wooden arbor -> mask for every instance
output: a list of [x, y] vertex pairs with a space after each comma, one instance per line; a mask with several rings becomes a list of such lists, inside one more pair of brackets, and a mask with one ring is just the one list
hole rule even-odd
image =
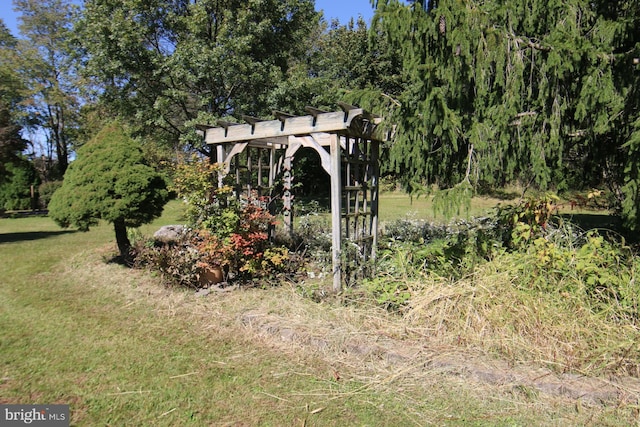
[[[329, 174], [331, 182], [332, 257], [333, 288], [337, 293], [342, 287], [342, 258], [344, 243], [358, 248], [358, 253], [348, 252], [359, 259], [349, 261], [359, 263], [376, 258], [378, 210], [379, 146], [382, 138], [377, 137], [376, 127], [382, 120], [359, 108], [340, 103], [341, 111], [330, 112], [308, 107], [306, 116], [295, 116], [274, 112], [276, 120], [265, 121], [249, 117], [243, 117], [246, 123], [219, 122], [219, 127], [201, 126], [205, 142], [214, 147], [218, 162], [224, 163], [224, 174], [230, 174], [234, 162], [237, 191], [271, 191], [276, 177], [281, 174], [283, 180], [284, 222], [289, 231], [293, 232], [292, 187], [293, 182], [292, 163], [296, 152], [302, 147], [313, 148], [319, 155], [323, 169]], [[244, 163], [240, 168], [237, 156], [245, 153]]]

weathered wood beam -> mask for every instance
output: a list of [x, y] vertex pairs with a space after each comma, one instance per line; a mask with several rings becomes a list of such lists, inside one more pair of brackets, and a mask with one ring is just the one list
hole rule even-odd
[[[295, 137], [295, 140], [305, 147], [312, 148], [319, 156], [321, 160], [321, 164], [324, 170], [330, 175], [331, 173], [331, 162], [330, 155], [323, 147], [318, 141], [316, 137], [320, 135], [325, 135], [330, 138], [330, 134], [312, 134], [314, 135], [299, 137]], [[330, 140], [329, 144], [326, 145], [330, 145]]]
[[267, 138], [256, 140], [252, 140], [248, 141], [249, 146], [259, 148], [283, 148], [287, 146], [288, 142], [287, 137], [278, 137], [276, 138]]
[[353, 120], [365, 113], [362, 109], [353, 109], [346, 113], [341, 111], [325, 113], [321, 113], [316, 116], [303, 116], [287, 117], [281, 116], [282, 120], [274, 120], [257, 122], [253, 125], [247, 124], [235, 124], [224, 127], [206, 129], [205, 134], [205, 143], [210, 144], [244, 141], [293, 135], [302, 135], [321, 132], [338, 132], [348, 130]]
[[[365, 120], [377, 125], [382, 122], [381, 116], [367, 112], [363, 111], [361, 117]], [[346, 113], [356, 110], [360, 110], [360, 108], [344, 102], [338, 102], [338, 104], [342, 110]]]
[[284, 112], [276, 110], [273, 110], [272, 113], [279, 121], [284, 122], [286, 119], [295, 117], [294, 115]]
[[315, 117], [320, 114], [328, 113], [331, 111], [324, 110], [309, 106], [305, 106], [305, 111]]
[[[217, 122], [219, 126], [225, 129], [227, 129], [233, 126], [237, 126], [241, 124], [239, 123], [221, 120], [218, 120]], [[211, 129], [216, 129], [214, 128], [208, 128]]]
[[236, 143], [226, 155], [223, 161], [223, 166], [224, 176], [230, 172], [231, 165], [231, 161], [233, 157], [243, 152], [246, 147], [249, 143]]
[[198, 124], [196, 124], [195, 126], [197, 130], [204, 131], [205, 131], [211, 128], [212, 128], [216, 127], [212, 125]]
[[337, 102], [338, 106], [346, 112], [353, 110], [359, 109], [359, 108], [350, 104], [343, 102]]
[[342, 185], [341, 174], [341, 149], [338, 136], [337, 134], [331, 134], [330, 154], [331, 168], [330, 181], [331, 179], [331, 202], [332, 224], [332, 265], [333, 287], [334, 292], [338, 293], [342, 290], [341, 263], [341, 229], [342, 223], [341, 219], [342, 205], [341, 201], [342, 197], [341, 190]]
[[256, 123], [264, 121], [265, 120], [261, 119], [255, 117], [243, 115], [240, 117], [246, 122], [252, 125], [256, 124]]

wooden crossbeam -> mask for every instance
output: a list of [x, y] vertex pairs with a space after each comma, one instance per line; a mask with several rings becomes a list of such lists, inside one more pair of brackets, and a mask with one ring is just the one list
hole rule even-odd
[[229, 127], [236, 126], [240, 125], [240, 123], [233, 122], [221, 120], [218, 120], [217, 122], [219, 126], [225, 129], [228, 129]]
[[324, 110], [309, 106], [307, 106], [306, 108], [305, 106], [305, 111], [312, 115], [312, 116], [316, 117], [320, 114], [328, 113], [329, 111]]
[[228, 143], [294, 135], [306, 135], [314, 133], [331, 132], [342, 132], [349, 131], [352, 121], [366, 113], [361, 109], [352, 109], [346, 113], [339, 111], [324, 113], [318, 113], [315, 117], [311, 115], [305, 116], [291, 116], [285, 113], [279, 114], [279, 120], [260, 121], [253, 124], [242, 124], [226, 122], [219, 128], [210, 128], [205, 131], [205, 142], [209, 144]]
[[210, 125], [196, 124], [195, 126], [197, 130], [201, 131], [205, 131], [211, 128], [214, 128], [214, 126]]
[[283, 122], [287, 119], [295, 117], [294, 115], [276, 110], [273, 110], [272, 112], [274, 116], [275, 117], [282, 122]]
[[359, 109], [359, 108], [350, 104], [343, 102], [337, 102], [338, 106], [344, 111], [347, 112], [352, 110]]
[[315, 125], [317, 118], [320, 114], [324, 114], [329, 112], [324, 110], [323, 110], [308, 106], [304, 108], [306, 109], [305, 110], [314, 117], [313, 125], [314, 124]]
[[256, 123], [264, 121], [263, 119], [258, 118], [250, 116], [243, 115], [241, 116], [244, 121], [252, 125], [255, 125]]

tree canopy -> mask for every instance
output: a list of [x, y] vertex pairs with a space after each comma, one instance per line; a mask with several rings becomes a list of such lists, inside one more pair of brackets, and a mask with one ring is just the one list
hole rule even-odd
[[22, 106], [25, 126], [36, 128], [45, 139], [46, 155], [51, 159], [55, 152], [57, 171], [49, 171], [53, 179], [62, 177], [67, 168], [71, 150], [77, 141], [78, 114], [80, 106], [80, 92], [82, 84], [78, 80], [74, 50], [70, 43], [72, 32], [72, 23], [75, 18], [76, 8], [69, 0], [14, 0], [14, 4], [20, 13], [20, 32], [22, 36], [16, 44], [17, 54], [13, 65], [20, 75], [24, 85]]
[[15, 69], [15, 63], [17, 56], [15, 49], [17, 42], [0, 19], [0, 184], [8, 178], [7, 164], [19, 161], [20, 155], [27, 147], [27, 142], [21, 135], [22, 128], [19, 124], [19, 106], [22, 96], [23, 83]]
[[[605, 183], [622, 199], [622, 186], [637, 167], [628, 163], [634, 144], [634, 124], [638, 119], [637, 63], [640, 28], [638, 21], [639, 2], [633, 0], [618, 2], [578, 0], [566, 0], [514, 2], [503, 0], [461, 2], [456, 0], [414, 1], [408, 5], [396, 0], [377, 1], [373, 28], [384, 33], [394, 48], [401, 53], [405, 86], [391, 120], [398, 126], [389, 164], [390, 169], [404, 177], [419, 177], [444, 189], [465, 182], [477, 185], [499, 186], [515, 180], [542, 188], [562, 189], [571, 186]], [[638, 205], [638, 199], [626, 190], [627, 204]], [[628, 218], [631, 213], [628, 206], [624, 210]], [[625, 169], [627, 179], [620, 175]]]
[[[87, 0], [77, 11], [68, 0], [15, 0], [22, 13], [22, 40], [16, 40], [0, 25], [0, 78], [7, 84], [0, 87], [2, 106], [9, 114], [3, 125], [44, 127], [59, 160], [65, 162], [69, 149], [102, 127], [104, 117], [119, 117], [127, 122], [133, 135], [146, 135], [145, 151], [160, 159], [169, 150], [196, 149], [208, 153], [194, 125], [212, 123], [223, 117], [270, 116], [273, 109], [302, 114], [305, 105], [333, 108], [340, 99], [384, 115], [395, 135], [393, 143], [381, 155], [383, 171], [397, 176], [408, 189], [416, 183], [446, 189], [480, 190], [517, 182], [528, 188], [559, 190], [608, 186], [615, 206], [632, 229], [640, 226], [640, 81], [640, 0], [531, 0], [516, 2], [504, 0], [372, 0], [376, 13], [369, 30], [361, 19], [344, 26], [323, 21], [312, 0]], [[20, 128], [13, 127], [2, 134], [20, 135]], [[81, 108], [80, 93], [91, 93]]]
[[12, 119], [9, 109], [1, 99], [0, 102], [0, 184], [7, 180], [10, 173], [5, 166], [11, 163], [17, 163], [20, 158], [20, 154], [27, 146], [27, 141], [23, 139], [20, 133], [21, 127], [15, 123]]
[[105, 103], [115, 112], [130, 119], [140, 131], [153, 134], [175, 147], [180, 142], [200, 146], [200, 139], [195, 133], [193, 123], [208, 123], [227, 115], [263, 115], [271, 110], [267, 100], [269, 93], [285, 76], [291, 59], [304, 51], [306, 38], [320, 20], [312, 0], [258, 0], [249, 2], [238, 0], [167, 1], [157, 0], [142, 2], [135, 0], [87, 0], [82, 18], [76, 26], [86, 53], [86, 74], [93, 78]]
[[82, 230], [87, 230], [101, 219], [114, 224], [117, 243], [122, 257], [127, 258], [130, 246], [126, 231], [126, 227], [137, 227], [158, 217], [161, 213], [169, 195], [165, 179], [147, 164], [139, 142], [132, 138], [121, 124], [113, 122], [108, 124], [89, 142], [78, 149], [76, 160], [70, 164], [62, 186], [53, 195], [49, 205], [50, 217], [62, 227], [74, 226]]

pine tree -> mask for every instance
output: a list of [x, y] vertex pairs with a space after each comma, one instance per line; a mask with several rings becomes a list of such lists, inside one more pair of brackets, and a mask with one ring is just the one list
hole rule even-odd
[[137, 227], [158, 217], [168, 199], [167, 185], [163, 177], [147, 164], [139, 142], [133, 139], [125, 128], [117, 123], [108, 123], [92, 140], [78, 149], [76, 160], [70, 164], [62, 186], [53, 195], [49, 204], [50, 217], [62, 227], [74, 226], [85, 231], [102, 219], [113, 224], [117, 243], [122, 260], [129, 259], [130, 242], [127, 235], [127, 227]]
[[629, 53], [637, 50], [638, 31], [637, 18], [638, 1], [616, 2], [577, 0], [561, 0], [514, 2], [503, 0], [461, 2], [456, 0], [414, 1], [409, 6], [395, 0], [378, 1], [374, 27], [385, 33], [394, 47], [401, 52], [407, 84], [391, 120], [399, 126], [390, 157], [390, 168], [401, 177], [421, 177], [425, 182], [448, 188], [464, 182], [479, 186], [499, 186], [515, 180], [544, 189], [549, 188], [561, 189], [581, 183], [591, 185], [606, 182], [614, 189], [624, 180], [621, 173], [626, 142], [630, 141], [630, 125], [637, 117], [637, 97], [633, 101], [634, 83], [627, 78], [633, 71], [629, 66]]

